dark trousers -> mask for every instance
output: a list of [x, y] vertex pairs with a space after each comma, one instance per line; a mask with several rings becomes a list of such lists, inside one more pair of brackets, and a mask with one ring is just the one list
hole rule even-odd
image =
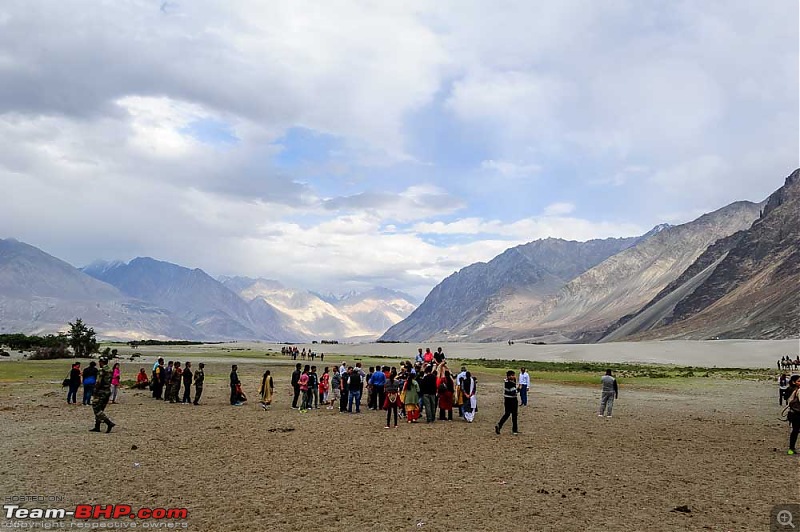
[[182, 402], [185, 403], [190, 403], [191, 401], [190, 392], [191, 388], [191, 384], [189, 383], [185, 383], [185, 388], [183, 397]]
[[385, 396], [384, 392], [385, 386], [373, 386], [373, 401], [375, 409], [382, 410]]
[[394, 425], [397, 426], [398, 412], [397, 402], [388, 404], [387, 413], [386, 424], [387, 428], [390, 424], [390, 419], [393, 412], [394, 415]]
[[346, 412], [347, 410], [347, 406], [349, 394], [349, 390], [344, 390], [341, 392], [340, 401], [340, 412]]
[[439, 411], [439, 419], [442, 420], [452, 420], [453, 418], [453, 410], [451, 409], [447, 410], [440, 408]]
[[426, 422], [434, 422], [436, 413], [435, 399], [435, 395], [429, 394], [423, 394], [422, 397], [423, 403], [426, 413]]
[[516, 398], [511, 399], [505, 398], [504, 403], [505, 411], [503, 416], [498, 423], [498, 427], [501, 428], [509, 417], [510, 415], [512, 419], [512, 432], [516, 433], [518, 430], [517, 417], [518, 419], [518, 403]]
[[76, 403], [76, 399], [77, 391], [80, 385], [80, 384], [75, 385], [71, 384], [70, 383], [68, 391], [67, 400], [68, 404], [71, 403]]
[[203, 386], [201, 385], [196, 385], [195, 388], [195, 398], [193, 404], [198, 405], [203, 391]]
[[300, 396], [300, 389], [299, 385], [293, 385], [293, 389], [294, 393], [292, 404], [292, 408], [297, 408], [297, 404]]
[[787, 418], [791, 424], [792, 430], [790, 434], [789, 445], [789, 449], [795, 450], [798, 434], [800, 434], [800, 413], [796, 413], [790, 412]]
[[230, 386], [231, 391], [230, 396], [230, 403], [231, 405], [235, 404], [238, 400], [238, 397], [236, 391], [236, 386], [232, 384]]
[[163, 388], [163, 384], [159, 382], [155, 382], [153, 386], [153, 397], [158, 400], [162, 399]]
[[788, 405], [788, 398], [785, 397], [785, 389], [780, 389], [779, 387], [779, 406], [783, 405], [782, 404], [785, 399]]
[[519, 390], [521, 405], [523, 406], [527, 406], [528, 400], [527, 401], [528, 395], [528, 389], [527, 385], [521, 385]]

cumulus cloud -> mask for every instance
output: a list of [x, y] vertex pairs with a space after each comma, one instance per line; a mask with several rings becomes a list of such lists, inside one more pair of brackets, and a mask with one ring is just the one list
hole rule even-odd
[[[222, 274], [240, 273], [275, 278], [325, 290], [342, 283], [381, 284], [420, 295], [452, 271], [478, 260], [488, 260], [509, 246], [547, 236], [581, 239], [640, 234], [656, 223], [742, 199], [762, 200], [797, 163], [798, 5], [788, 2], [723, 1], [664, 3], [613, 1], [507, 2], [502, 9], [475, 1], [381, 3], [235, 0], [222, 4], [205, 0], [178, 3], [118, 2], [9, 0], [0, 8], [0, 185], [10, 198], [0, 213], [5, 235], [18, 237], [79, 265], [94, 260], [149, 255]], [[309, 131], [311, 139], [292, 136], [292, 131]]]

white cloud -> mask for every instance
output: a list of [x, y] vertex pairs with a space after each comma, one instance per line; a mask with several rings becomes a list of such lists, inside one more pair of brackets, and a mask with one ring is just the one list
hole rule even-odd
[[541, 171], [541, 166], [536, 164], [522, 164], [506, 161], [489, 159], [481, 162], [481, 168], [486, 171], [508, 178], [522, 178], [531, 176]]
[[575, 205], [571, 203], [563, 202], [549, 204], [544, 210], [544, 216], [559, 216], [566, 215], [572, 213], [575, 209]]

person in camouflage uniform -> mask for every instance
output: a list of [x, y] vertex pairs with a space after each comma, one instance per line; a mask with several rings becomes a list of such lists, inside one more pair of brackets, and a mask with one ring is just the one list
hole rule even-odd
[[104, 422], [107, 426], [106, 432], [109, 433], [115, 425], [108, 417], [104, 411], [109, 401], [111, 394], [111, 384], [112, 374], [111, 370], [107, 367], [108, 361], [104, 356], [98, 360], [100, 368], [98, 372], [97, 379], [92, 398], [92, 406], [95, 417], [95, 427], [89, 431], [96, 432], [100, 432], [100, 424]]
[[199, 401], [203, 391], [204, 377], [204, 363], [200, 363], [198, 370], [194, 372], [195, 398], [193, 402], [194, 405], [199, 405]]

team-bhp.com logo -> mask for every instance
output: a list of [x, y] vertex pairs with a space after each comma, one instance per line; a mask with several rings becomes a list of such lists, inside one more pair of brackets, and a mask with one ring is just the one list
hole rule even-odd
[[105, 519], [110, 520], [127, 518], [145, 520], [151, 519], [156, 520], [166, 519], [175, 520], [185, 520], [188, 516], [188, 508], [142, 508], [135, 510], [129, 505], [77, 505], [74, 510], [68, 510], [64, 508], [24, 508], [14, 504], [4, 504], [5, 519], [61, 519], [70, 518], [84, 520], [90, 520]]

